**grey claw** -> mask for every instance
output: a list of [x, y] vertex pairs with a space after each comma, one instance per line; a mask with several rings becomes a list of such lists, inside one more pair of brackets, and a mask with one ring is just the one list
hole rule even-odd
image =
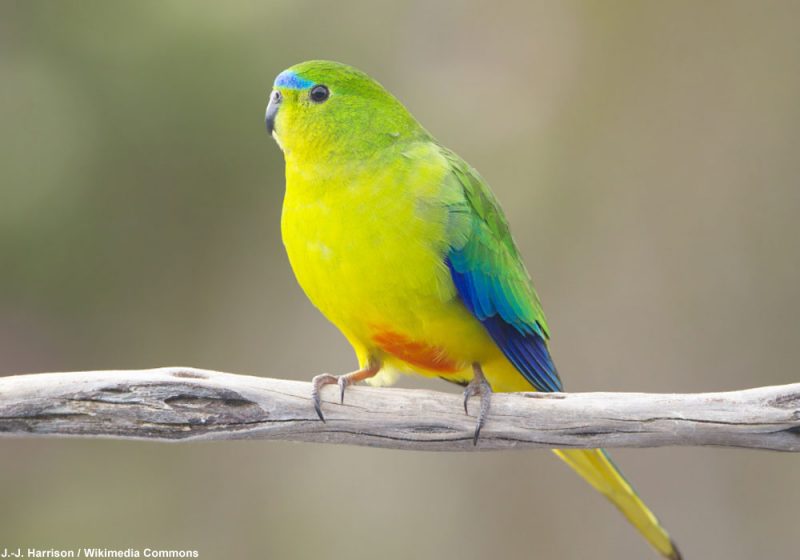
[[477, 446], [477, 444], [479, 437], [482, 425], [482, 424], [479, 420], [479, 422], [476, 426], [473, 437], [473, 446]]
[[468, 401], [471, 396], [480, 395], [481, 399], [480, 406], [476, 422], [476, 425], [473, 437], [473, 445], [476, 446], [482, 428], [489, 411], [492, 391], [491, 387], [485, 377], [479, 364], [473, 364], [474, 377], [467, 386], [464, 391], [464, 405], [465, 413], [468, 414]]
[[311, 398], [316, 412], [321, 421], [326, 422], [326, 421], [321, 409], [321, 401], [320, 390], [324, 385], [336, 383], [337, 381], [336, 377], [329, 374], [322, 374], [315, 376], [312, 380]]
[[319, 399], [318, 396], [314, 400], [314, 407], [317, 414], [320, 420], [324, 423], [326, 422], [326, 421], [321, 409], [321, 404]]

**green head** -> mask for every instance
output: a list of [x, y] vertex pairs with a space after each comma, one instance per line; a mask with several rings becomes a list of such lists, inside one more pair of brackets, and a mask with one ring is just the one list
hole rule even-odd
[[334, 155], [348, 157], [360, 157], [405, 138], [426, 134], [402, 104], [377, 82], [361, 71], [341, 63], [317, 60], [300, 63], [280, 73], [275, 80], [266, 113], [266, 126], [288, 158], [297, 157], [308, 159], [328, 158]]

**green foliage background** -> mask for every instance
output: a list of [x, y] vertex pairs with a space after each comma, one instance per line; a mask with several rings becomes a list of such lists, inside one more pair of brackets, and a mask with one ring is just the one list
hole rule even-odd
[[[692, 391], [732, 389], [796, 381], [800, 307], [800, 33], [800, 4], [789, 2], [307, 2], [3, 1], [0, 7], [0, 373], [186, 365], [298, 379], [352, 368], [355, 362], [344, 340], [307, 303], [292, 277], [280, 241], [278, 224], [283, 186], [281, 154], [263, 129], [263, 114], [272, 79], [282, 69], [307, 58], [330, 58], [354, 64], [375, 76], [408, 105], [426, 127], [480, 170], [503, 203], [549, 316], [555, 358], [570, 390]], [[547, 453], [429, 454], [258, 442], [177, 445], [94, 441], [1, 440], [0, 445], [0, 546], [199, 548], [202, 558], [642, 558], [651, 553], [613, 508]], [[792, 558], [796, 553], [796, 514], [800, 496], [800, 470], [793, 456], [715, 449], [619, 450], [617, 460], [690, 558]]]

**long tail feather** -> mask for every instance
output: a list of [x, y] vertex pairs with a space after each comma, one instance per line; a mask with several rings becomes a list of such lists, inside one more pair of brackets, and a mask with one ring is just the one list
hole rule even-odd
[[653, 513], [649, 510], [611, 460], [607, 453], [601, 449], [592, 450], [553, 450], [556, 454], [596, 489], [608, 498], [652, 545], [657, 550], [665, 557], [671, 560], [682, 560], [681, 554]]

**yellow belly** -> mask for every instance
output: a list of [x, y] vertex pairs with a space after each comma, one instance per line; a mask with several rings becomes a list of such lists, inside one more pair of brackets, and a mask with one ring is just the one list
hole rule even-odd
[[463, 380], [470, 380], [472, 362], [492, 363], [502, 356], [482, 326], [460, 302], [443, 258], [446, 253], [446, 208], [436, 205], [435, 185], [441, 182], [440, 167], [417, 169], [414, 180], [429, 175], [421, 184], [431, 186], [428, 191], [418, 189], [412, 193], [407, 187], [407, 177], [392, 174], [361, 176], [353, 173], [344, 180], [325, 182], [296, 173], [287, 164], [287, 187], [282, 216], [282, 234], [291, 265], [299, 283], [313, 304], [344, 333], [363, 364], [372, 355], [391, 368]]

